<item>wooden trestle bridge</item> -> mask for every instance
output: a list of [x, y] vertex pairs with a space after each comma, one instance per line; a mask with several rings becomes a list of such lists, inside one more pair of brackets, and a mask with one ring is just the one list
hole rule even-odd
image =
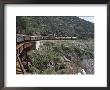
[[45, 37], [47, 38], [44, 37], [40, 39], [35, 38], [37, 39], [33, 38], [35, 39], [31, 39], [27, 41], [25, 40], [19, 43], [16, 43], [16, 74], [27, 74], [29, 72], [28, 67], [29, 64], [31, 64], [31, 59], [30, 61], [27, 55], [27, 53], [29, 50], [36, 49], [36, 42], [34, 41], [47, 40], [72, 40], [77, 38], [70, 38], [64, 37], [66, 38], [62, 37], [58, 37], [50, 38]]
[[28, 59], [27, 56], [27, 52], [32, 49], [35, 49], [35, 42], [22, 42], [24, 43], [19, 43], [21, 44], [16, 45], [16, 74], [26, 74], [28, 71], [28, 63], [31, 61], [27, 60]]

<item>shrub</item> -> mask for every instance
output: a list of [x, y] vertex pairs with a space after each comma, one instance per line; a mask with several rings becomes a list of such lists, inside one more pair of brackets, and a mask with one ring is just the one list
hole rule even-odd
[[56, 72], [55, 73], [54, 68], [47, 68], [49, 69], [44, 69], [46, 70], [42, 71], [42, 74], [55, 74]]

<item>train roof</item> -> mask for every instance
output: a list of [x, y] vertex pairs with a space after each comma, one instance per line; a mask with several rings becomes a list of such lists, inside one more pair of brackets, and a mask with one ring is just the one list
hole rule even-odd
[[38, 36], [29, 36], [32, 37], [40, 37]]

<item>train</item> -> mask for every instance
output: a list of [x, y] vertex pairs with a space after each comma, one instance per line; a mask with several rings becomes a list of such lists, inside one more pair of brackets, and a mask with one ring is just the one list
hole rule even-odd
[[62, 39], [69, 40], [73, 40], [74, 38], [74, 40], [78, 38], [76, 37], [60, 37], [46, 36], [31, 36], [20, 34], [16, 34], [16, 42], [19, 43], [26, 41], [31, 41], [44, 40], [64, 40]]

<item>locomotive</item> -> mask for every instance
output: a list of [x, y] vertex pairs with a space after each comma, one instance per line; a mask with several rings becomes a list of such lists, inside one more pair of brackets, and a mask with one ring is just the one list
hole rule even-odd
[[19, 43], [26, 41], [33, 41], [42, 39], [42, 37], [40, 36], [31, 36], [20, 34], [16, 34], [16, 42]]
[[24, 39], [25, 35], [21, 34], [16, 34], [16, 42], [19, 43], [24, 41]]

